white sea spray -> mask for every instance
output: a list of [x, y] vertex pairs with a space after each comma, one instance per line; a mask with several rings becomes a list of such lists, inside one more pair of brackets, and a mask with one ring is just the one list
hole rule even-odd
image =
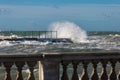
[[85, 39], [87, 39], [87, 35], [85, 30], [84, 30], [79, 26], [76, 24], [75, 23], [66, 21], [67, 22], [55, 22], [51, 24], [50, 23], [50, 27], [49, 30], [56, 31], [57, 31], [57, 37], [60, 38], [70, 38], [73, 42], [77, 43], [84, 42], [88, 41]]

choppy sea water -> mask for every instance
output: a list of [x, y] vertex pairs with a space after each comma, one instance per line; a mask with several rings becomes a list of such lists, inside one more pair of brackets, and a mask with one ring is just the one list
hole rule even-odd
[[43, 42], [32, 40], [34, 41], [26, 41], [28, 40], [20, 41], [4, 41], [6, 40], [0, 41], [0, 53], [8, 53], [6, 54], [16, 53], [16, 54], [18, 53], [23, 54], [21, 53], [25, 54], [24, 53], [30, 54], [50, 51], [53, 52], [79, 52], [96, 51], [106, 51], [113, 50], [117, 51], [115, 50], [120, 50], [120, 32], [89, 32], [87, 33], [87, 37], [86, 41], [78, 43], [74, 43], [60, 42], [53, 43], [49, 41]]

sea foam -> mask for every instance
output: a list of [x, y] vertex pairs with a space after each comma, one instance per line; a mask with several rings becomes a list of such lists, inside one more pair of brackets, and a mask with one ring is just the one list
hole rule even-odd
[[86, 42], [87, 40], [87, 36], [86, 31], [81, 28], [81, 27], [76, 24], [75, 23], [66, 21], [67, 22], [55, 22], [51, 24], [50, 25], [49, 30], [56, 31], [57, 31], [57, 37], [60, 38], [70, 38], [73, 42], [77, 43]]

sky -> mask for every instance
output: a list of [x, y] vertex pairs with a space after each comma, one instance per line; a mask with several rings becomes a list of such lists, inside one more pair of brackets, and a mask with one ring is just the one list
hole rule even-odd
[[67, 21], [72, 22], [78, 25], [82, 28], [87, 31], [120, 31], [120, 0], [0, 0], [0, 30], [47, 30], [50, 24], [56, 22], [62, 22]]

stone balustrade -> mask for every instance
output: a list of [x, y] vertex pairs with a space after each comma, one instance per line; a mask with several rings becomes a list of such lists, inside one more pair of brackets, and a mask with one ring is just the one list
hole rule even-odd
[[[29, 55], [25, 54], [21, 55], [11, 55], [7, 54], [9, 55], [0, 55], [0, 65], [5, 67], [5, 75], [4, 80], [12, 80], [11, 75], [12, 75], [11, 71], [11, 67], [14, 66], [18, 67], [17, 68], [17, 72], [16, 75], [17, 73], [15, 80], [25, 80], [22, 73], [23, 68], [26, 64], [28, 67], [26, 68], [28, 68], [30, 72], [28, 76], [27, 75], [27, 80], [35, 80], [34, 71], [33, 73], [34, 67], [38, 64], [38, 60], [39, 62], [42, 58], [42, 56], [40, 55], [33, 54]], [[4, 72], [3, 73], [4, 75]]]
[[37, 64], [39, 67], [38, 66], [39, 72], [39, 79], [37, 80], [120, 80], [120, 71], [119, 73], [120, 67], [120, 62], [119, 64], [120, 58], [120, 52], [118, 51], [110, 51], [108, 52], [95, 52], [77, 53], [73, 53], [69, 52], [65, 53], [66, 52], [54, 53], [50, 53], [52, 52], [47, 53], [33, 54], [15, 55], [0, 55], [0, 65], [5, 67], [5, 75], [4, 80], [12, 80], [11, 75], [11, 68], [14, 64], [17, 68], [17, 75], [15, 79], [16, 80], [25, 80], [22, 73], [23, 67], [23, 66], [27, 65], [30, 72], [28, 76], [27, 75], [27, 80], [36, 80], [34, 73], [34, 68]]

